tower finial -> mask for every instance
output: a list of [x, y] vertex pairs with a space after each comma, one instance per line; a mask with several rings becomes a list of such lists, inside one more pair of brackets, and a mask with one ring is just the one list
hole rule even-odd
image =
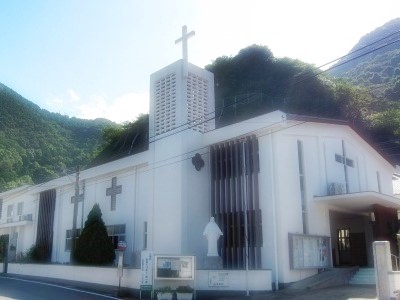
[[185, 25], [183, 26], [182, 27], [182, 36], [178, 39], [175, 42], [175, 44], [182, 42], [182, 50], [183, 60], [186, 62], [188, 62], [188, 46], [187, 48], [188, 40], [189, 38], [195, 35], [195, 31], [190, 31], [192, 32], [187, 33], [187, 26]]

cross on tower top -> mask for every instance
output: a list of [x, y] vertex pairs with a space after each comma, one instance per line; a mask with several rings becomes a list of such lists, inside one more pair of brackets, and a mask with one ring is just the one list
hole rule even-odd
[[187, 42], [189, 38], [195, 35], [195, 31], [190, 31], [192, 32], [187, 33], [187, 27], [185, 24], [182, 28], [182, 37], [181, 37], [175, 41], [175, 44], [182, 42], [182, 50], [183, 60], [186, 62], [188, 62], [188, 51]]

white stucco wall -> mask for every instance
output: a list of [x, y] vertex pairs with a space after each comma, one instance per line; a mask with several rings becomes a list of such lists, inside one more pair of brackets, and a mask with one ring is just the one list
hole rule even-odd
[[[350, 128], [342, 125], [311, 123], [305, 123], [293, 126], [271, 133], [259, 133], [260, 153], [260, 200], [263, 206], [263, 235], [264, 239], [263, 256], [263, 264], [274, 271], [272, 277], [276, 276], [275, 261], [278, 256], [278, 272], [279, 282], [286, 283], [296, 281], [317, 273], [317, 270], [291, 270], [289, 264], [288, 233], [302, 233], [303, 229], [302, 223], [297, 141], [302, 140], [305, 172], [308, 233], [314, 235], [331, 236], [329, 210], [335, 207], [314, 202], [314, 196], [326, 196], [328, 184], [332, 182], [339, 182], [345, 186], [344, 169], [343, 165], [335, 161], [335, 154], [342, 154], [342, 141], [344, 141], [346, 152], [346, 157], [354, 160], [354, 167], [348, 167], [349, 192], [374, 191], [379, 191], [378, 187], [377, 172], [379, 172], [381, 192], [390, 195], [392, 190], [390, 179], [393, 172], [392, 166]], [[276, 235], [277, 246], [273, 244]], [[273, 214], [274, 208], [276, 212], [275, 218]]]

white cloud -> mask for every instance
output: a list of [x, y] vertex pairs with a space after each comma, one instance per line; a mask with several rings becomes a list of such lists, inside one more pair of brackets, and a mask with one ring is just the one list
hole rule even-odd
[[108, 99], [104, 96], [92, 95], [87, 102], [81, 104], [76, 107], [77, 111], [77, 117], [86, 119], [105, 118], [118, 123], [135, 120], [138, 115], [145, 113], [148, 113], [149, 107], [149, 93], [126, 93], [114, 99]]
[[75, 101], [81, 100], [80, 99], [80, 98], [78, 94], [72, 89], [68, 89], [68, 93], [70, 98], [70, 100]]
[[77, 118], [88, 119], [104, 118], [119, 123], [135, 120], [140, 114], [149, 113], [149, 94], [144, 92], [140, 93], [130, 92], [114, 98], [111, 98], [106, 95], [92, 95], [88, 97], [83, 96], [81, 97], [79, 93], [72, 89], [68, 89], [62, 96], [51, 95], [47, 97], [45, 106], [44, 108], [50, 111]]

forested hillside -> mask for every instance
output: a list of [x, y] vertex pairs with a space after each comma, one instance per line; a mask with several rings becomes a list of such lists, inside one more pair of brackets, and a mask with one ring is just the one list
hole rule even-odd
[[49, 112], [40, 108], [4, 85], [0, 84], [0, 192], [27, 183], [41, 183], [64, 174], [67, 169], [80, 165], [87, 165], [93, 158], [102, 145], [102, 130], [113, 123], [107, 120], [83, 120]]
[[342, 58], [328, 73], [336, 78], [343, 78], [355, 85], [365, 87], [373, 94], [379, 105], [375, 110], [375, 114], [371, 114], [368, 118], [373, 132], [376, 145], [392, 159], [394, 163], [400, 164], [400, 18], [390, 21], [362, 37], [358, 43], [352, 48], [348, 55]]
[[354, 84], [369, 87], [377, 97], [384, 99], [395, 101], [400, 101], [400, 17], [389, 22], [362, 37], [358, 43], [350, 50], [349, 54], [342, 58], [329, 72], [332, 76], [340, 78], [345, 78]]

